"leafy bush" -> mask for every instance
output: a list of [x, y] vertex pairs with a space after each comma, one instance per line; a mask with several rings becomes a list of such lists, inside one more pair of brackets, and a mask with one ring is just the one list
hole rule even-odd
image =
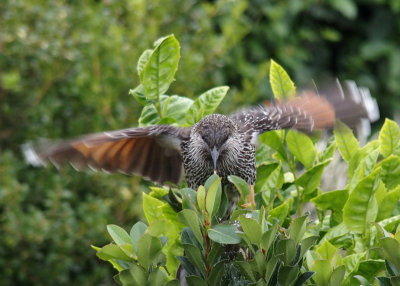
[[[261, 146], [257, 152], [258, 164], [258, 179], [255, 188], [258, 210], [249, 209], [248, 197], [250, 190], [246, 182], [237, 176], [228, 177], [241, 195], [237, 210], [232, 213], [229, 221], [221, 221], [228, 207], [227, 198], [221, 189], [220, 178], [215, 174], [196, 191], [188, 188], [175, 189], [153, 188], [150, 195], [144, 195], [143, 207], [149, 226], [139, 222], [133, 226], [129, 235], [122, 229], [113, 225], [107, 227], [114, 243], [96, 249], [98, 257], [112, 263], [119, 272], [115, 279], [123, 285], [153, 285], [154, 278], [162, 285], [177, 285], [174, 278], [179, 262], [188, 275], [186, 279], [189, 285], [299, 285], [313, 283], [317, 285], [361, 285], [358, 283], [388, 283], [396, 280], [398, 275], [397, 240], [390, 237], [389, 232], [395, 232], [399, 225], [398, 204], [400, 196], [399, 180], [400, 152], [400, 130], [395, 122], [387, 119], [380, 132], [379, 139], [373, 140], [361, 148], [351, 130], [341, 122], [336, 123], [333, 136], [323, 150], [319, 151], [316, 146], [318, 136], [311, 137], [295, 131], [270, 131], [260, 136]], [[221, 87], [205, 93], [194, 101], [177, 95], [169, 96], [164, 94], [172, 81], [178, 64], [180, 47], [173, 35], [155, 41], [155, 48], [144, 52], [140, 58], [137, 69], [142, 83], [130, 93], [144, 106], [140, 120], [142, 125], [164, 123], [190, 125], [194, 116], [197, 120], [213, 112], [225, 95], [228, 88]], [[348, 183], [344, 189], [322, 192], [321, 187], [321, 178], [325, 168], [332, 160], [337, 148], [347, 165]], [[286, 72], [276, 63], [272, 61], [270, 73], [271, 86], [275, 95], [280, 98], [291, 96], [296, 89]], [[292, 215], [301, 215], [305, 204], [310, 202], [315, 205], [318, 219], [311, 224], [307, 224], [306, 215], [291, 220]], [[386, 267], [391, 278], [375, 277], [384, 274]]]

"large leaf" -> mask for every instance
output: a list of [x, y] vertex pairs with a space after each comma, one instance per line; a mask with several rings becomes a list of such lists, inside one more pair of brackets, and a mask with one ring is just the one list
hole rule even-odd
[[383, 220], [384, 219], [390, 217], [393, 211], [396, 207], [400, 198], [400, 186], [398, 186], [398, 187], [391, 191], [386, 193], [382, 200], [378, 205], [379, 210], [378, 213], [377, 221]]
[[393, 154], [399, 142], [400, 136], [400, 132], [399, 127], [396, 122], [387, 118], [386, 119], [381, 129], [379, 134], [380, 148], [381, 154], [385, 157], [389, 156], [389, 155]]
[[221, 182], [221, 178], [216, 179], [207, 190], [206, 197], [206, 210], [210, 217], [210, 219], [216, 214], [219, 208], [221, 200], [222, 191]]
[[381, 176], [382, 181], [384, 182], [387, 189], [392, 189], [400, 185], [400, 157], [395, 155], [390, 155], [390, 156], [386, 158], [377, 165], [377, 167], [381, 167], [382, 171]]
[[112, 238], [115, 242], [117, 245], [130, 244], [132, 243], [132, 241], [128, 233], [122, 228], [116, 225], [107, 225], [107, 230]]
[[376, 199], [374, 193], [378, 185], [379, 179], [380, 168], [378, 168], [368, 176], [361, 180], [350, 194], [348, 199], [344, 207], [343, 212], [343, 220], [346, 225], [348, 229], [356, 233], [363, 233], [365, 230], [371, 218], [369, 213], [372, 211], [371, 206], [371, 201], [376, 203]]
[[274, 221], [272, 220], [276, 219], [278, 220], [280, 225], [282, 225], [286, 217], [287, 216], [292, 204], [293, 204], [293, 198], [290, 198], [286, 200], [286, 201], [275, 208], [271, 210], [270, 210], [268, 218], [269, 221]]
[[236, 233], [237, 231], [236, 227], [232, 225], [228, 224], [219, 224], [214, 226], [208, 230], [208, 235], [210, 239], [218, 243], [225, 244], [237, 244], [241, 242], [241, 240], [240, 236]]
[[184, 224], [188, 226], [191, 229], [197, 240], [200, 244], [201, 246], [203, 243], [203, 236], [201, 231], [199, 218], [195, 211], [194, 211], [190, 209], [183, 209], [178, 215], [179, 220]]
[[343, 208], [348, 198], [348, 191], [346, 190], [336, 190], [332, 191], [326, 192], [310, 200], [314, 203], [318, 209], [322, 210], [326, 210], [330, 209], [336, 211], [341, 211]]
[[171, 35], [162, 39], [155, 48], [140, 73], [140, 79], [143, 86], [145, 95], [147, 100], [157, 100], [159, 96], [165, 93], [174, 79], [174, 75], [177, 70], [180, 57], [180, 48], [179, 43], [173, 35]]
[[326, 165], [330, 163], [330, 161], [326, 161], [315, 166], [308, 170], [298, 178], [295, 182], [296, 184], [301, 186], [304, 188], [304, 192], [306, 193], [310, 193], [316, 189], [320, 184], [322, 174], [324, 169]]
[[176, 123], [180, 125], [183, 125], [185, 121], [184, 119], [187, 113], [188, 108], [192, 102], [194, 101], [188, 98], [175, 95], [169, 96], [165, 95], [161, 95], [159, 101], [160, 99], [160, 104], [161, 116], [158, 112], [154, 104], [150, 103], [145, 106], [142, 110], [139, 120], [139, 126], [155, 125], [161, 123], [165, 124], [169, 124]]
[[280, 100], [289, 98], [294, 95], [296, 90], [294, 84], [285, 70], [278, 64], [275, 61], [271, 60], [270, 69], [270, 82], [273, 93], [275, 98]]
[[150, 263], [158, 257], [161, 252], [162, 248], [161, 240], [157, 238], [145, 233], [145, 234], [141, 236], [138, 242], [138, 246], [137, 253], [139, 263], [146, 269], [149, 267]]
[[283, 142], [284, 134], [284, 130], [271, 130], [273, 131], [266, 132], [262, 134], [258, 137], [260, 143], [264, 144], [275, 150], [284, 161], [287, 161], [287, 156], [285, 148]]
[[189, 108], [186, 113], [186, 122], [188, 125], [192, 125], [202, 119], [203, 117], [213, 113], [219, 105], [229, 90], [229, 86], [221, 86], [209, 90], [199, 96], [192, 104]]
[[132, 264], [130, 268], [122, 271], [119, 274], [119, 278], [123, 285], [132, 286], [141, 286], [146, 285], [146, 271], [141, 267], [135, 264]]
[[343, 158], [348, 162], [350, 161], [350, 160], [357, 151], [359, 148], [358, 142], [356, 138], [354, 136], [350, 128], [349, 128], [343, 123], [339, 121], [337, 121], [335, 125], [334, 132], [336, 143], [339, 150]]
[[311, 168], [315, 160], [316, 156], [316, 151], [315, 147], [310, 138], [306, 135], [297, 131], [289, 130], [286, 137], [286, 142], [288, 147], [291, 152], [307, 169]]
[[251, 241], [252, 243], [259, 244], [260, 242], [262, 233], [261, 232], [261, 227], [256, 220], [252, 218], [248, 218], [243, 215], [239, 217], [239, 221], [243, 230], [243, 231]]

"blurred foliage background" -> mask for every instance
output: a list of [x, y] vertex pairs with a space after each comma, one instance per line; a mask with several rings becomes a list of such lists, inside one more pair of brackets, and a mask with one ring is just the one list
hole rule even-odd
[[140, 107], [127, 91], [137, 85], [136, 63], [140, 53], [161, 36], [174, 33], [181, 44], [182, 58], [175, 83], [171, 87], [172, 93], [193, 97], [216, 85], [230, 85], [230, 93], [220, 108], [220, 112], [229, 112], [239, 107], [258, 103], [271, 97], [271, 90], [267, 79], [268, 63], [271, 58], [282, 64], [299, 86], [317, 82], [328, 76], [337, 76], [341, 79], [353, 79], [360, 85], [367, 86], [378, 100], [383, 117], [396, 115], [400, 108], [400, 2], [396, 0], [328, 0], [286, 1], [242, 0], [190, 1], [167, 0], [154, 1], [138, 0], [69, 1], [65, 0], [44, 1], [2, 0], [0, 7], [0, 285], [112, 285], [112, 268], [98, 261], [89, 244], [104, 245], [108, 240], [104, 226], [110, 223], [130, 226], [141, 217], [141, 191], [147, 183], [138, 178], [89, 172], [78, 173], [70, 168], [57, 172], [54, 168], [36, 169], [25, 164], [19, 147], [24, 142], [41, 138], [69, 138], [80, 134], [136, 126]]

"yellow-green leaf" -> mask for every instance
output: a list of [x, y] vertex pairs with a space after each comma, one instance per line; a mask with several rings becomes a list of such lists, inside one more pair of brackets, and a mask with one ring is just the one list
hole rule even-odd
[[291, 97], [295, 94], [296, 89], [294, 84], [285, 70], [278, 64], [275, 61], [271, 60], [270, 71], [270, 82], [273, 93], [275, 98], [278, 99], [287, 99]]

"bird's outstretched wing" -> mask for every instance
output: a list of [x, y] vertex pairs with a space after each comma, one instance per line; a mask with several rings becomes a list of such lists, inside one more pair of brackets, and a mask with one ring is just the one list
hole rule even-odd
[[132, 128], [109, 132], [86, 135], [76, 139], [65, 141], [45, 141], [37, 143], [29, 143], [24, 145], [23, 149], [26, 159], [33, 165], [46, 165], [50, 162], [59, 168], [69, 162], [75, 169], [79, 170], [89, 167], [95, 170], [99, 170], [112, 173], [117, 172], [140, 175], [160, 184], [171, 182], [176, 184], [181, 181], [183, 174], [182, 158], [180, 148], [181, 141], [189, 135], [190, 129], [164, 125], [139, 128]]
[[279, 103], [272, 107], [262, 107], [246, 110], [231, 116], [232, 119], [240, 123], [244, 129], [256, 134], [260, 134], [272, 130], [290, 128], [299, 130], [305, 132], [311, 132], [315, 129], [319, 129], [332, 127], [337, 119], [339, 119], [352, 127], [354, 127], [361, 123], [363, 119], [373, 122], [379, 118], [379, 111], [376, 103], [369, 94], [368, 89], [363, 88], [359, 88], [352, 82], [346, 82], [346, 87], [344, 90], [338, 81], [328, 88], [322, 89], [319, 93], [311, 90], [305, 91], [301, 96], [297, 96], [285, 102]]

